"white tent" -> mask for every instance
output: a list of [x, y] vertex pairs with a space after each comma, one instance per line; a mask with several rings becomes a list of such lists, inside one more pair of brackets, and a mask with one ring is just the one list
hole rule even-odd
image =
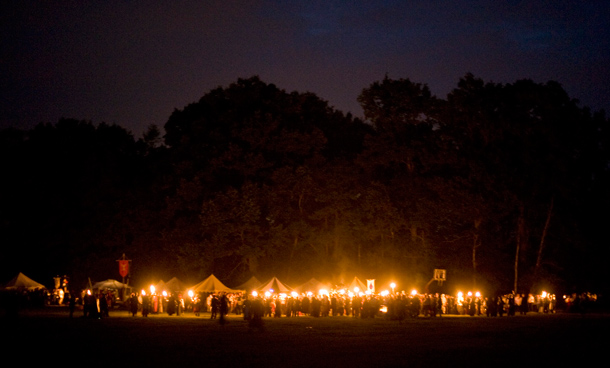
[[22, 289], [32, 290], [41, 289], [47, 289], [44, 285], [37, 282], [28, 277], [20, 272], [18, 275], [4, 285], [3, 284], [3, 289], [9, 290]]
[[248, 292], [255, 290], [259, 290], [257, 289], [261, 286], [261, 282], [254, 276], [252, 276], [249, 280], [242, 284], [236, 287], [236, 289], [243, 290], [244, 290]]
[[277, 277], [273, 277], [272, 279], [268, 281], [263, 283], [259, 286], [257, 290], [260, 292], [265, 292], [273, 290], [272, 292], [279, 293], [289, 293], [293, 291], [293, 289], [289, 286], [281, 282]]
[[153, 284], [155, 291], [161, 291], [166, 290], [166, 284], [163, 280], [159, 280], [157, 283]]
[[120, 290], [126, 288], [131, 288], [126, 284], [122, 283], [116, 280], [110, 279], [106, 279], [108, 280], [101, 281], [94, 284], [90, 287], [94, 290], [106, 290], [104, 289]]
[[357, 286], [360, 292], [364, 292], [367, 291], [367, 287], [358, 277], [354, 277], [353, 281], [349, 284], [348, 288], [350, 291], [354, 291]]
[[225, 285], [217, 278], [212, 274], [208, 278], [198, 283], [187, 289], [196, 292], [225, 292], [232, 293], [244, 291], [230, 288]]
[[318, 290], [324, 289], [330, 291], [332, 285], [321, 282], [314, 278], [310, 279], [310, 280], [299, 286], [294, 288], [296, 292], [303, 293], [312, 292], [316, 294], [320, 291]]
[[164, 283], [165, 290], [166, 290], [170, 292], [177, 292], [186, 290], [187, 288], [186, 286], [182, 281], [175, 277]]

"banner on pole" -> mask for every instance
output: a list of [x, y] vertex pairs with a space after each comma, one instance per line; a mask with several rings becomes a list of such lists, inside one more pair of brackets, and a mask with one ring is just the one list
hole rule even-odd
[[129, 273], [129, 261], [127, 260], [119, 260], [119, 273], [124, 279]]
[[375, 291], [375, 279], [367, 279], [367, 290], [372, 293], [376, 292]]
[[119, 274], [124, 278], [125, 278], [129, 275], [130, 267], [130, 262], [132, 261], [127, 259], [124, 253], [123, 253], [122, 257], [118, 260], [117, 260], [119, 267]]

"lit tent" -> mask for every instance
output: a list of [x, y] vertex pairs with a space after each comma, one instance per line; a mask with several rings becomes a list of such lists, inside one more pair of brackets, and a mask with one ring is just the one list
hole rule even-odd
[[248, 292], [256, 290], [258, 290], [261, 285], [261, 282], [254, 276], [252, 276], [249, 280], [242, 284], [236, 287], [236, 289], [240, 290], [244, 290]]
[[126, 284], [125, 284], [113, 279], [106, 279], [108, 280], [101, 281], [96, 283], [92, 285], [91, 289], [96, 290], [104, 290], [108, 289], [115, 290], [120, 290], [126, 288], [131, 288]]
[[358, 277], [354, 277], [353, 281], [349, 284], [348, 288], [350, 291], [354, 291], [355, 287], [359, 287], [359, 291], [363, 292], [367, 290], [367, 287]]
[[312, 292], [317, 294], [321, 289], [330, 290], [332, 285], [321, 282], [314, 278], [311, 279], [298, 287], [295, 287], [295, 291], [302, 293]]
[[175, 277], [164, 283], [165, 290], [166, 290], [170, 292], [178, 292], [183, 291], [188, 288], [186, 286], [182, 281]]
[[263, 292], [269, 291], [273, 290], [273, 292], [280, 293], [289, 293], [293, 291], [293, 289], [287, 285], [281, 282], [277, 277], [273, 277], [272, 279], [268, 281], [263, 283], [258, 287], [258, 291]]
[[230, 288], [225, 285], [217, 278], [212, 274], [209, 277], [187, 289], [197, 292], [225, 292], [232, 293], [244, 291]]
[[1, 287], [6, 290], [26, 289], [28, 290], [43, 289], [47, 289], [44, 285], [37, 282], [28, 277], [20, 272], [18, 275], [8, 282]]
[[166, 288], [166, 284], [163, 280], [159, 280], [157, 283], [153, 284], [155, 291], [160, 291], [167, 290]]

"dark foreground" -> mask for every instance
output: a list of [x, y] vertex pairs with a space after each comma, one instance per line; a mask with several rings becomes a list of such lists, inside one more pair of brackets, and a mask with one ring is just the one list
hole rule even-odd
[[224, 325], [204, 314], [198, 317], [188, 314], [177, 316], [158, 315], [130, 317], [127, 312], [114, 311], [105, 319], [84, 319], [78, 314], [70, 320], [67, 310], [60, 308], [48, 308], [37, 311], [24, 311], [16, 318], [0, 318], [3, 341], [0, 349], [5, 363], [15, 357], [18, 365], [31, 366], [35, 364], [66, 366], [143, 367], [229, 367], [239, 365], [243, 367], [401, 367], [542, 367], [575, 365], [579, 367], [606, 361], [610, 351], [610, 316], [602, 314], [535, 314], [499, 318], [450, 316], [409, 319], [401, 323], [380, 318], [363, 320], [349, 317], [331, 317], [265, 318], [263, 329], [251, 329], [248, 322], [237, 316], [230, 316]]

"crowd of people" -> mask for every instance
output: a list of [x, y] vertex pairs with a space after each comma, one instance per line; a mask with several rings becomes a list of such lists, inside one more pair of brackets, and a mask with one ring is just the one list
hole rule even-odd
[[[244, 293], [202, 293], [184, 298], [182, 293], [169, 294], [161, 297], [133, 294], [127, 303], [127, 309], [135, 316], [139, 312], [144, 316], [153, 313], [179, 314], [186, 312], [199, 316], [203, 313], [209, 313], [209, 318], [223, 320], [227, 314], [242, 315], [244, 319], [271, 317], [296, 317], [303, 316], [322, 317], [345, 316], [364, 318], [382, 317], [401, 320], [405, 318], [418, 316], [433, 317], [444, 315], [463, 315], [496, 317], [520, 315], [531, 313], [555, 313], [558, 309], [558, 300], [554, 294], [543, 293], [539, 295], [511, 293], [490, 297], [469, 293], [465, 295], [459, 293], [455, 296], [444, 294], [419, 294], [391, 293], [383, 295], [379, 294], [361, 294], [349, 295], [345, 293], [307, 294], [286, 294], [256, 295]], [[596, 301], [596, 296], [585, 293], [564, 296], [562, 305], [566, 312], [583, 312], [591, 302]]]
[[[260, 319], [267, 317], [296, 317], [303, 316], [322, 317], [345, 316], [364, 318], [382, 317], [399, 320], [416, 316], [433, 317], [444, 315], [463, 315], [496, 317], [520, 315], [531, 313], [554, 313], [559, 309], [568, 312], [584, 312], [597, 302], [597, 295], [588, 293], [565, 295], [560, 299], [551, 293], [531, 294], [509, 293], [492, 297], [483, 296], [478, 293], [472, 293], [452, 295], [435, 293], [420, 294], [416, 293], [407, 294], [403, 292], [374, 294], [331, 292], [317, 294], [309, 293], [272, 294], [230, 293], [202, 293], [191, 295], [181, 292], [157, 294], [133, 293], [122, 302], [115, 291], [107, 290], [86, 290], [81, 293], [67, 292], [62, 301], [69, 306], [71, 318], [77, 309], [82, 310], [84, 317], [100, 318], [109, 317], [109, 310], [120, 307], [135, 316], [139, 314], [146, 317], [150, 314], [180, 315], [186, 312], [199, 316], [203, 313], [209, 313], [209, 318], [223, 321], [227, 314], [242, 315], [245, 320]], [[40, 293], [28, 293], [28, 298], [44, 299]]]

